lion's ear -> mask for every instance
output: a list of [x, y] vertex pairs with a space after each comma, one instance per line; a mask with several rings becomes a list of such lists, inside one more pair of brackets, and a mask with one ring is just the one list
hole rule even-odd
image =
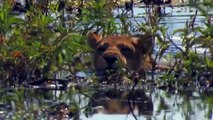
[[142, 35], [140, 34], [141, 35], [136, 35], [131, 37], [132, 42], [134, 45], [136, 49], [136, 52], [140, 54], [139, 55], [141, 60], [141, 66], [143, 69], [144, 70], [151, 70], [153, 65], [154, 63], [155, 65], [154, 59], [153, 61], [152, 55], [154, 47], [154, 37], [150, 34], [146, 34]]
[[136, 50], [140, 53], [145, 54], [151, 54], [153, 50], [154, 44], [154, 37], [152, 35], [148, 34], [142, 35], [143, 34], [138, 34], [131, 37], [132, 42], [135, 46]]
[[99, 42], [101, 41], [102, 37], [96, 33], [92, 32], [88, 32], [87, 36], [87, 40], [89, 45], [92, 49], [96, 49]]

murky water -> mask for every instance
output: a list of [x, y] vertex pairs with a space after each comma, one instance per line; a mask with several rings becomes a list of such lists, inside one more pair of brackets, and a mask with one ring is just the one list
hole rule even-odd
[[[198, 120], [213, 119], [212, 114], [213, 116], [212, 109], [212, 104], [210, 99], [212, 99], [212, 92], [205, 92], [193, 90], [161, 90], [156, 88], [150, 90], [144, 89], [140, 89], [136, 90], [132, 93], [129, 91], [119, 93], [121, 94], [116, 94], [116, 96], [107, 96], [106, 91], [102, 92], [107, 98], [100, 100], [102, 101], [97, 100], [96, 104], [102, 102], [101, 107], [96, 109], [102, 109], [97, 111], [90, 117], [86, 119], [97, 120], [103, 119], [106, 120], [112, 119], [111, 120], [117, 119], [115, 120], [136, 120], [134, 119], [143, 120], [150, 120], [148, 119], [157, 120], [163, 120], [161, 119], [170, 120], [185, 120], [183, 119], [192, 120]], [[131, 97], [127, 100], [125, 95], [130, 95]], [[110, 95], [114, 93], [112, 90]], [[106, 106], [110, 104], [112, 106]]]
[[87, 85], [77, 89], [75, 91], [71, 88], [64, 91], [55, 90], [29, 89], [16, 89], [5, 91], [1, 91], [1, 99], [7, 97], [12, 100], [6, 104], [0, 106], [0, 119], [10, 119], [14, 118], [19, 119], [29, 119], [29, 116], [33, 116], [33, 118], [42, 119], [59, 120], [57, 119], [63, 118], [63, 120], [71, 119], [88, 120], [164, 120], [213, 120], [212, 112], [213, 108], [213, 92], [211, 89], [207, 90], [203, 89], [195, 90], [197, 89], [161, 89], [154, 87], [151, 85], [138, 85], [134, 87], [126, 86], [114, 87], [110, 85], [97, 87], [92, 85]]

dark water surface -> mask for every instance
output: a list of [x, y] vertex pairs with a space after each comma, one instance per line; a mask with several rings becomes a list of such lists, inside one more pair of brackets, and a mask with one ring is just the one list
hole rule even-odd
[[[212, 112], [213, 108], [213, 90], [183, 88], [177, 89], [162, 89], [155, 86], [149, 85], [138, 85], [133, 88], [131, 85], [127, 86], [101, 85], [103, 86], [86, 85], [80, 84], [80, 87], [75, 87], [76, 90], [73, 90], [71, 86], [68, 90], [61, 91], [57, 90], [37, 89], [19, 89], [7, 90], [1, 91], [1, 99], [7, 97], [10, 101], [6, 104], [0, 104], [0, 119], [23, 119], [27, 118], [28, 120], [31, 116], [40, 120], [44, 119], [50, 119], [50, 120], [62, 118], [65, 120], [69, 119], [92, 120], [161, 120], [213, 120]], [[61, 115], [64, 117], [57, 117]]]

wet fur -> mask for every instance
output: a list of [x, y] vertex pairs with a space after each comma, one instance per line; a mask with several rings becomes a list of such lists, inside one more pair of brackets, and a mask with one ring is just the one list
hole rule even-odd
[[102, 37], [96, 33], [90, 32], [88, 34], [88, 43], [90, 47], [94, 50], [93, 53], [93, 62], [96, 70], [101, 71], [112, 69], [117, 70], [123, 67], [129, 69], [127, 70], [140, 71], [147, 71], [152, 69], [153, 64], [152, 53], [154, 44], [152, 36], [148, 34], [144, 34], [144, 35], [140, 34], [132, 36], [122, 35], [111, 35], [104, 37]]

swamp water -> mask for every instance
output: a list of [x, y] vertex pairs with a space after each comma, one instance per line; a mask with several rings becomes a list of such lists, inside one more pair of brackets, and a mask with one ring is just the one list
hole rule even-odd
[[[204, 88], [194, 89], [189, 88], [167, 89], [156, 87], [153, 82], [144, 84], [121, 86], [116, 84], [96, 85], [88, 83], [83, 80], [77, 82], [70, 80], [72, 81], [67, 89], [61, 90], [56, 90], [55, 87], [62, 85], [56, 82], [48, 87], [48, 89], [44, 88], [32, 88], [28, 86], [27, 87], [0, 89], [0, 119], [5, 120], [9, 120], [13, 119], [24, 120], [32, 119], [45, 120], [61, 119], [65, 120], [69, 119], [80, 120], [213, 120], [213, 88]], [[176, 29], [184, 27], [186, 21], [195, 14], [195, 9], [189, 9], [187, 6], [182, 8], [174, 8], [172, 11], [170, 8], [166, 8], [166, 14], [168, 11], [168, 16], [163, 17], [161, 22], [167, 26], [170, 32]], [[140, 14], [146, 11], [141, 8], [135, 8], [135, 14]], [[197, 17], [197, 24], [202, 26], [202, 22], [205, 18], [201, 17]], [[181, 45], [181, 40], [177, 35], [175, 37], [177, 44]], [[54, 87], [50, 91], [50, 87]], [[203, 52], [201, 48], [200, 52]], [[139, 18], [134, 18], [139, 20]]]
[[6, 104], [0, 104], [0, 119], [5, 120], [9, 120], [13, 119], [20, 120], [26, 120], [31, 118], [41, 120], [47, 120], [45, 119], [54, 120], [58, 120], [62, 118], [65, 120], [71, 119], [78, 120], [213, 120], [213, 115], [212, 111], [213, 107], [213, 89], [192, 89], [188, 88], [176, 89], [161, 89], [151, 85], [139, 85], [134, 87], [128, 86], [123, 86], [115, 87], [115, 85], [101, 85], [103, 86], [85, 85], [81, 84], [76, 86], [74, 91], [71, 86], [69, 89], [64, 90], [30, 89], [25, 88], [6, 90], [1, 90], [1, 99], [7, 99]]

